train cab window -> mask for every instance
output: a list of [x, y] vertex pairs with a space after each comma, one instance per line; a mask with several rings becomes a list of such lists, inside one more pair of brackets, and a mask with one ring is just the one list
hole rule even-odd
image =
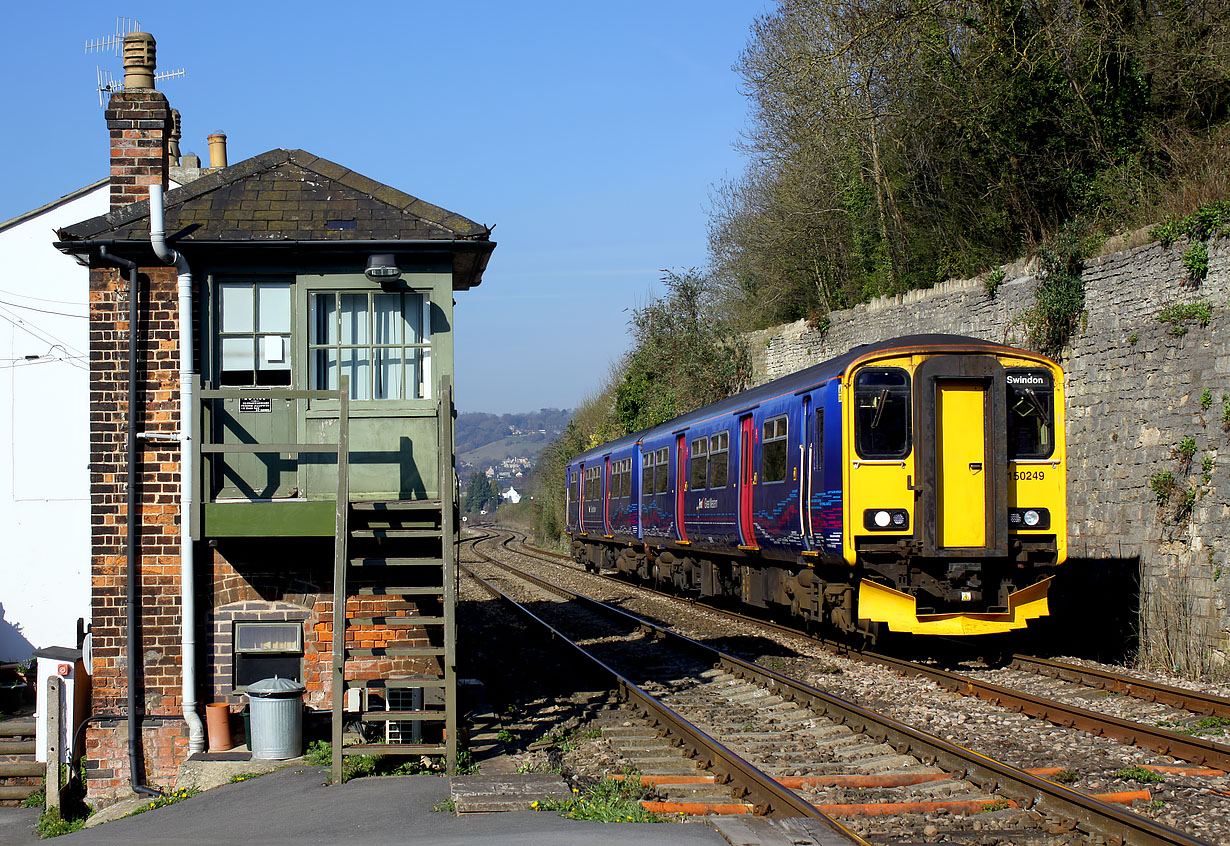
[[667, 492], [669, 488], [669, 449], [664, 447], [656, 451], [655, 493], [661, 494]]
[[707, 473], [708, 453], [708, 437], [702, 437], [691, 441], [690, 470], [690, 488], [694, 490], [705, 489], [708, 485]]
[[714, 433], [710, 438], [709, 463], [709, 488], [724, 488], [728, 485], [729, 432]]
[[893, 459], [904, 458], [910, 453], [911, 409], [910, 375], [901, 368], [865, 368], [855, 378], [855, 444], [859, 456], [864, 459]]
[[764, 433], [762, 450], [761, 477], [763, 482], [767, 483], [785, 481], [787, 473], [787, 417], [783, 415], [766, 421], [764, 425]]
[[1054, 450], [1054, 390], [1051, 372], [1043, 369], [1014, 369], [1006, 370], [1007, 392], [1007, 405], [1008, 453], [1010, 459], [1044, 459], [1050, 457]]

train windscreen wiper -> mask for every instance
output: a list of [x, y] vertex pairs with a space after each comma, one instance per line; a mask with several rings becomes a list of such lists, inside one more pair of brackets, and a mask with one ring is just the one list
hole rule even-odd
[[881, 421], [887, 402], [889, 395], [889, 389], [882, 390], [877, 402], [876, 411], [870, 425], [870, 429], [876, 429]]

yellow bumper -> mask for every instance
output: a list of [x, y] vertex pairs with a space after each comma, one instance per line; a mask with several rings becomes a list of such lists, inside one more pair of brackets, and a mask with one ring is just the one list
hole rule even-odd
[[1009, 596], [1009, 611], [1005, 613], [970, 613], [918, 614], [915, 597], [867, 580], [860, 581], [857, 617], [887, 624], [891, 631], [919, 634], [953, 636], [993, 634], [1026, 627], [1029, 620], [1049, 615], [1047, 595], [1051, 578], [1042, 581], [1017, 591]]

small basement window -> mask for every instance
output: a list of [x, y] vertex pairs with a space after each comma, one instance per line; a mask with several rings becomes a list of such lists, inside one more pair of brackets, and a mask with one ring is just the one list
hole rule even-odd
[[234, 627], [233, 689], [239, 691], [260, 680], [276, 677], [302, 682], [303, 673], [303, 648], [302, 625], [297, 622], [235, 622]]

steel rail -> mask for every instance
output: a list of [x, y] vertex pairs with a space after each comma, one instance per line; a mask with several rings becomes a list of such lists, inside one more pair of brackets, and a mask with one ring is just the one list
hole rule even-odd
[[[1207, 841], [1008, 765], [796, 680], [722, 652], [625, 611], [582, 596], [556, 585], [549, 588], [586, 606], [628, 619], [664, 638], [689, 645], [692, 649], [716, 656], [720, 666], [732, 674], [774, 689], [777, 694], [894, 747], [901, 754], [912, 754], [926, 763], [942, 766], [956, 777], [976, 782], [986, 791], [996, 790], [1021, 804], [1053, 817], [1071, 820], [1088, 830], [1125, 846], [1210, 846]], [[882, 656], [874, 656], [913, 673], [930, 669]], [[530, 580], [547, 586], [551, 584], [530, 574], [524, 574]], [[968, 678], [946, 674], [966, 684]], [[501, 563], [505, 569], [517, 569]]]
[[1210, 693], [1167, 685], [1113, 672], [1038, 657], [1014, 654], [1010, 666], [1035, 673], [1168, 705], [1195, 713], [1226, 718], [1230, 718], [1230, 700]]
[[[1211, 740], [1123, 719], [1026, 693], [932, 666], [869, 651], [851, 652], [830, 641], [788, 626], [704, 604], [706, 610], [742, 622], [746, 622], [807, 639], [847, 656], [877, 663], [904, 674], [926, 677], [949, 691], [970, 696], [1069, 728], [1075, 728], [1196, 764], [1230, 770], [1230, 746]], [[1099, 686], [1114, 690], [1117, 683], [1124, 693], [1185, 708], [1202, 713], [1230, 716], [1230, 701], [1208, 694], [1160, 685], [1103, 671], [1088, 670], [1088, 678], [1101, 680]], [[1085, 673], [1086, 669], [1069, 664], [1013, 655], [1013, 662], [1045, 664], [1051, 669], [1051, 674], [1074, 681], [1081, 681], [1067, 676]], [[633, 587], [678, 601], [697, 603], [644, 585], [631, 583]], [[526, 549], [555, 558], [572, 558], [523, 544]], [[621, 584], [630, 585], [626, 580], [613, 579]]]
[[[721, 783], [733, 783], [753, 805], [757, 814], [769, 817], [806, 817], [824, 821], [834, 832], [855, 844], [869, 844], [740, 756], [576, 643], [558, 629], [461, 563], [460, 568], [493, 596], [544, 628], [610, 678], [621, 697], [643, 711], [651, 721], [689, 751], [707, 769], [713, 770]], [[516, 574], [550, 590], [554, 587], [518, 570]], [[497, 566], [506, 567], [475, 548], [474, 552]], [[564, 592], [569, 599], [583, 598]]]

